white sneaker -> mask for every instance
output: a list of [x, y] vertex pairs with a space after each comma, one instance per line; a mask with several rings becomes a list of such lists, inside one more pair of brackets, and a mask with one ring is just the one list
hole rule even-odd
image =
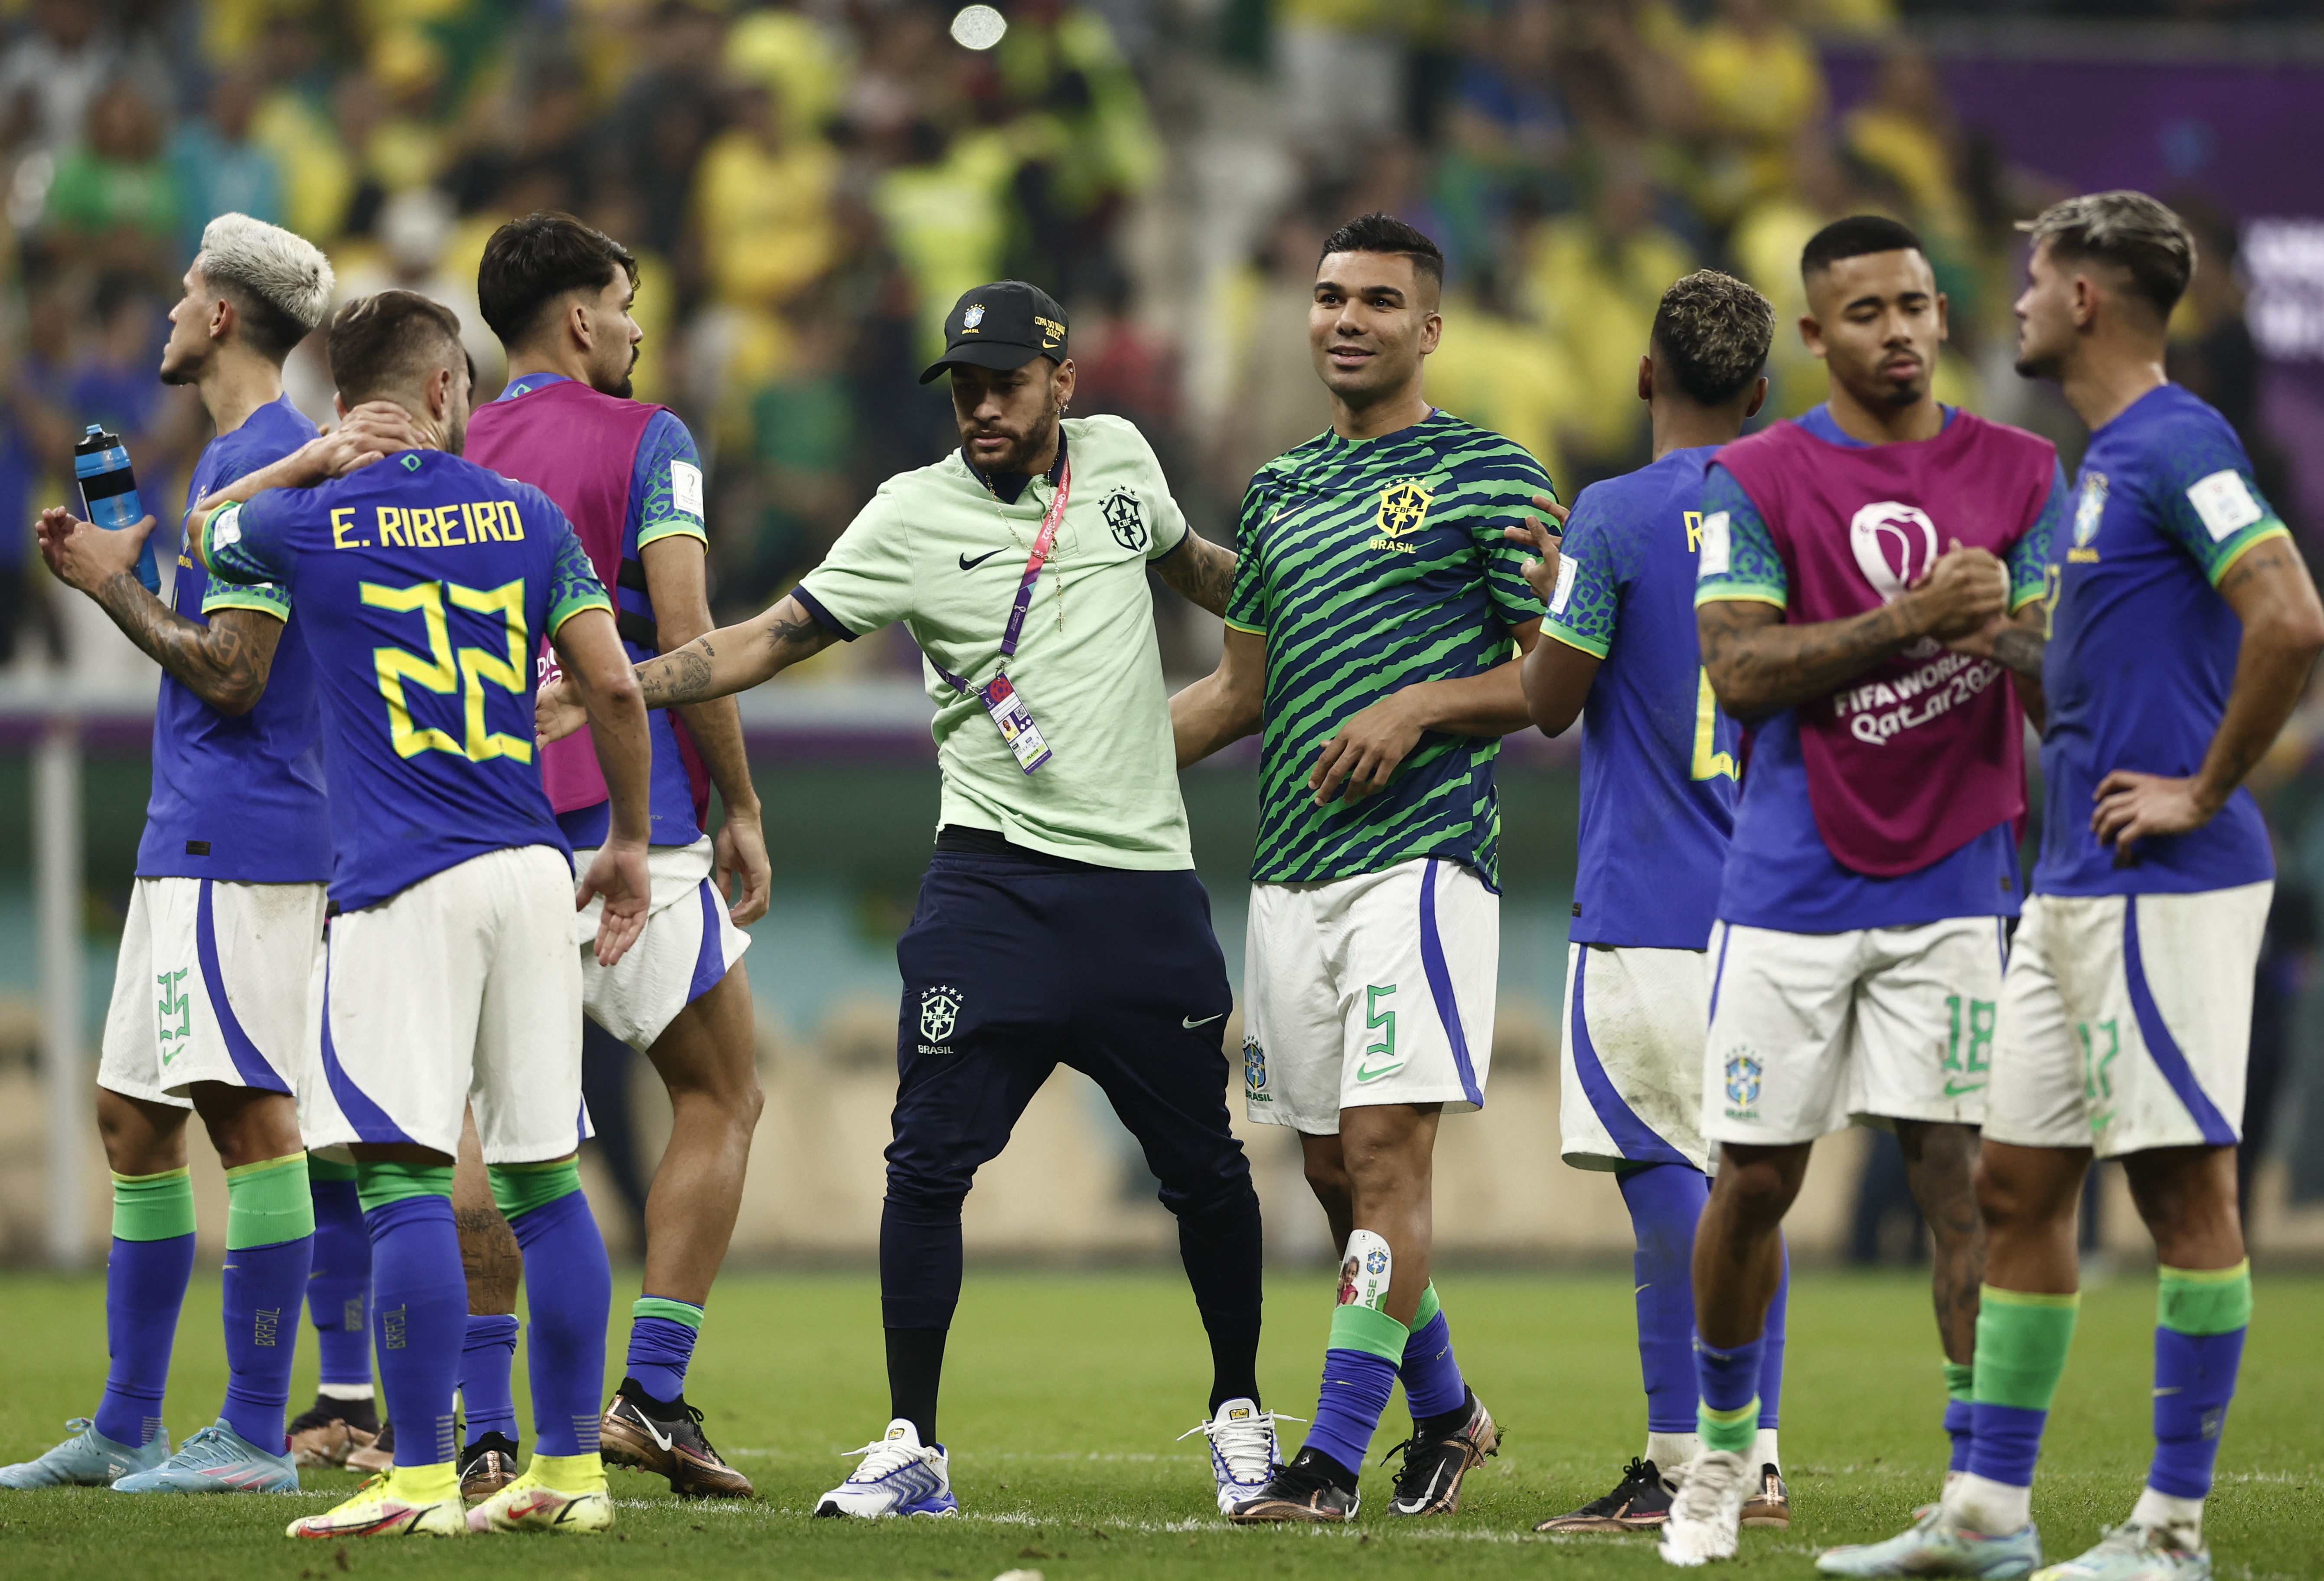
[[1180, 1436], [1180, 1439], [1200, 1433], [1208, 1438], [1217, 1500], [1221, 1513], [1230, 1513], [1236, 1504], [1257, 1498], [1282, 1466], [1275, 1428], [1276, 1421], [1306, 1419], [1261, 1411], [1252, 1399], [1238, 1398], [1222, 1401], [1214, 1415]]
[[949, 1484], [948, 1458], [943, 1446], [922, 1446], [913, 1423], [902, 1418], [891, 1420], [881, 1438], [849, 1453], [866, 1456], [853, 1475], [820, 1500], [814, 1513], [818, 1517], [951, 1516], [958, 1507]]
[[1714, 1559], [1731, 1559], [1737, 1552], [1742, 1506], [1757, 1483], [1743, 1456], [1702, 1448], [1682, 1474], [1677, 1493], [1661, 1533], [1658, 1550], [1665, 1562], [1684, 1567], [1699, 1567]]

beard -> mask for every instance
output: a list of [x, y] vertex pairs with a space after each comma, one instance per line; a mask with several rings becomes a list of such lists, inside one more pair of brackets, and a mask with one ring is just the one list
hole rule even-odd
[[172, 359], [169, 347], [165, 346], [158, 375], [159, 381], [166, 386], [184, 386], [198, 383], [200, 372], [199, 363], [190, 357]]
[[[1048, 446], [1055, 433], [1059, 412], [1053, 407], [1029, 433], [1013, 439], [1009, 448], [1001, 458], [988, 465], [992, 474], [1029, 474], [1035, 458]], [[964, 446], [979, 438], [1007, 437], [1000, 434], [972, 432], [964, 438]]]
[[2032, 379], [2054, 379], [2058, 377], [2061, 359], [2053, 355], [2038, 351], [2022, 351], [2013, 364], [2015, 373], [2022, 377]]

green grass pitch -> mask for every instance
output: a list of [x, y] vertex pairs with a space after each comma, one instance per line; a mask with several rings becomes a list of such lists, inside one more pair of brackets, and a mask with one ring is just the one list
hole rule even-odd
[[[715, 1441], [756, 1481], [761, 1498], [747, 1504], [678, 1503], [653, 1478], [613, 1471], [621, 1525], [610, 1539], [508, 1538], [294, 1545], [281, 1528], [355, 1485], [353, 1475], [312, 1473], [301, 1496], [131, 1497], [97, 1489], [0, 1494], [0, 1574], [14, 1578], [69, 1575], [148, 1581], [335, 1581], [337, 1576], [776, 1576], [982, 1581], [1019, 1567], [1057, 1581], [1467, 1576], [1587, 1580], [1664, 1574], [1648, 1539], [1539, 1539], [1529, 1524], [1604, 1492], [1643, 1434], [1628, 1281], [1613, 1271], [1523, 1275], [1453, 1272], [1441, 1281], [1463, 1366], [1506, 1428], [1507, 1447], [1470, 1481], [1460, 1514], [1421, 1525], [1385, 1517], [1386, 1472], [1367, 1468], [1364, 1517], [1342, 1530], [1229, 1530], [1214, 1512], [1200, 1439], [1175, 1440], [1200, 1415], [1208, 1368], [1189, 1296], [1174, 1272], [1107, 1274], [972, 1273], [950, 1347], [943, 1431], [952, 1448], [961, 1519], [864, 1524], [810, 1520], [807, 1512], [886, 1418], [875, 1287], [868, 1276], [739, 1273], [721, 1281], [690, 1382]], [[1794, 1290], [1783, 1433], [1796, 1516], [1789, 1532], [1746, 1532], [1737, 1568], [1769, 1576], [1807, 1576], [1819, 1547], [1889, 1534], [1938, 1486], [1943, 1458], [1932, 1323], [1922, 1279], [1805, 1272]], [[2227, 1424], [2208, 1530], [2222, 1577], [2324, 1576], [2324, 1279], [2263, 1276], [2241, 1393]], [[2147, 1459], [2152, 1278], [2132, 1274], [2088, 1295], [2034, 1505], [2052, 1558], [2071, 1556], [2129, 1509]], [[0, 1461], [27, 1457], [56, 1440], [65, 1418], [92, 1410], [104, 1369], [101, 1283], [18, 1275], [0, 1281], [6, 1386], [0, 1392]], [[1331, 1293], [1329, 1272], [1276, 1271], [1260, 1375], [1274, 1406], [1305, 1415], [1312, 1406]], [[207, 1420], [224, 1385], [213, 1274], [198, 1280], [186, 1308], [166, 1414], [177, 1438]], [[295, 1405], [312, 1397], [312, 1336], [302, 1335]], [[1402, 1435], [1399, 1399], [1377, 1447]]]

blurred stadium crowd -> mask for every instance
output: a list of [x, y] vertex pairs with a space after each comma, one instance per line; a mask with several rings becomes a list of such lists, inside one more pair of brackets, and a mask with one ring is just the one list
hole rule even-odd
[[[509, 215], [563, 207], [630, 244], [642, 263], [641, 396], [678, 409], [712, 464], [715, 597], [723, 615], [752, 609], [816, 559], [881, 477], [934, 458], [949, 439], [946, 401], [916, 382], [957, 291], [1004, 274], [1040, 281], [1070, 307], [1083, 411], [1117, 411], [1147, 428], [1199, 527], [1224, 540], [1250, 471], [1324, 422], [1302, 328], [1317, 240], [1342, 217], [1381, 207], [1437, 236], [1452, 261], [1447, 334], [1430, 378], [1436, 401], [1535, 449], [1565, 492], [1645, 459], [1644, 411], [1629, 395], [1655, 302], [1671, 279], [1706, 262], [1745, 275], [1795, 316], [1799, 245], [1830, 217], [1877, 208], [1919, 227], [1954, 306], [1944, 396], [2026, 421], [2008, 359], [2017, 217], [2059, 194], [1958, 124], [1890, 0], [1010, 0], [998, 47], [973, 51], [948, 36], [954, 6], [912, 0], [16, 0], [0, 6], [0, 171], [9, 222], [0, 241], [0, 652], [66, 652], [24, 527], [38, 503], [66, 496], [70, 442], [89, 421], [127, 435], [150, 503], [173, 506], [206, 434], [198, 402], [152, 378], [165, 310], [208, 217], [235, 208], [289, 226], [327, 246], [346, 295], [398, 283], [437, 294], [463, 312], [484, 395], [500, 384], [499, 349], [475, 313], [473, 275], [485, 236]], [[2249, 430], [2256, 365], [2229, 272], [2205, 270], [2184, 313], [2184, 377]], [[1821, 398], [1821, 371], [1779, 335], [1774, 412], [1794, 413]], [[2152, 5], [2013, 6], [2014, 11], [2279, 14], [2266, 1], [2160, 0]], [[1823, 51], [1834, 46], [1878, 60], [1869, 96], [1835, 116]], [[293, 398], [327, 416], [329, 385], [313, 342], [294, 363]], [[2232, 220], [2176, 193], [2215, 258], [2234, 249]], [[864, 644], [831, 663], [908, 666], [908, 649]]]

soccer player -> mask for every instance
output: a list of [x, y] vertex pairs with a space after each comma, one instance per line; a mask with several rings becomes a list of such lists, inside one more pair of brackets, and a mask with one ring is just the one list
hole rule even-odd
[[[1765, 399], [1774, 310], [1759, 293], [1732, 277], [1707, 270], [1681, 279], [1664, 294], [1638, 372], [1637, 393], [1650, 407], [1654, 458], [1649, 467], [1583, 490], [1559, 541], [1539, 525], [1519, 530], [1540, 553], [1525, 572], [1549, 608], [1542, 642], [1526, 659], [1524, 676], [1534, 723], [1553, 736], [1583, 720], [1583, 751], [1574, 917], [1570, 928], [1560, 1114], [1563, 1160], [1573, 1167], [1613, 1171], [1634, 1224], [1637, 1325], [1647, 1406], [1646, 1445], [1607, 1494], [1536, 1527], [1545, 1532], [1631, 1531], [1657, 1528], [1668, 1515], [1676, 1475], [1692, 1460], [1697, 1446], [1691, 1249], [1709, 1189], [1710, 1149], [1702, 1131], [1702, 1049], [1709, 1016], [1711, 938], [1736, 801], [1741, 750], [1736, 721], [1718, 709], [1699, 659], [1692, 609], [1704, 471], [1717, 448], [1734, 441]], [[1769, 1308], [1750, 1463], [1758, 1478], [1740, 1517], [1746, 1526], [1790, 1524], [1776, 1439], [1786, 1290], [1780, 1281]]]
[[[650, 706], [694, 705], [753, 686], [829, 645], [903, 621], [923, 649], [943, 785], [941, 824], [913, 921], [900, 938], [899, 1071], [880, 1253], [891, 1419], [853, 1475], [817, 1502], [818, 1516], [945, 1515], [957, 1508], [936, 1420], [943, 1355], [962, 1281], [961, 1206], [975, 1170], [1001, 1152], [1025, 1106], [1060, 1061], [1095, 1080], [1142, 1150], [1178, 1223], [1181, 1253], [1211, 1345], [1213, 1492], [1222, 1510], [1275, 1461], [1272, 1416], [1261, 1409], [1255, 1371], [1260, 1318], [1260, 1219], [1246, 1158], [1229, 1124], [1221, 1036], [1232, 1000], [1189, 850], [1146, 569], [1205, 609], [1224, 610], [1234, 557], [1189, 530], [1145, 439], [1111, 416], [1065, 421], [1074, 380], [1065, 310], [1036, 286], [1003, 281], [965, 291], [946, 319], [947, 348], [923, 381], [948, 373], [961, 447], [939, 462], [887, 480], [816, 569], [764, 614], [638, 666]], [[553, 741], [580, 723], [566, 687], [541, 690], [541, 736]]]
[[[97, 1116], [115, 1183], [114, 1235], [106, 1271], [109, 1375], [94, 1419], [38, 1460], [0, 1470], [0, 1487], [108, 1483], [124, 1492], [293, 1491], [299, 1485], [283, 1432], [291, 1362], [318, 1225], [298, 1112], [312, 1058], [309, 1008], [330, 869], [314, 670], [305, 630], [281, 587], [218, 584], [181, 558], [167, 605], [139, 583], [134, 562], [153, 520], [111, 533], [51, 508], [39, 523], [43, 552], [58, 578], [89, 596], [164, 670], [156, 704], [151, 798], [98, 1069]], [[196, 388], [217, 433], [197, 463], [187, 503], [302, 447], [317, 430], [282, 395], [281, 363], [327, 308], [334, 275], [319, 249], [282, 229], [233, 213], [209, 222], [173, 310], [160, 377]], [[172, 1455], [161, 1412], [171, 1348], [192, 1262], [195, 1225], [184, 1139], [189, 1108], [198, 1114], [226, 1171], [228, 1201], [223, 1295], [228, 1382], [221, 1415]]]
[[2272, 848], [2258, 807], [2241, 783], [2289, 717], [2324, 643], [2324, 608], [2283, 523], [2257, 489], [2249, 460], [2226, 420], [2163, 374], [2166, 325], [2197, 264], [2193, 239], [2176, 214], [2144, 193], [2115, 191], [2066, 200], [2033, 220], [2028, 287], [2018, 301], [2020, 374], [2055, 379], [2092, 434], [2076, 483], [2070, 530], [2052, 545], [2045, 618], [2038, 630], [1997, 630], [1993, 650], [2017, 673], [2040, 677], [2047, 704], [2041, 851], [2004, 985], [1978, 1189], [1989, 1239], [1975, 1362], [1975, 1440], [1968, 1472], [1914, 1530], [1887, 1543], [1827, 1555], [1821, 1567], [1840, 1575], [2024, 1575], [2041, 1561], [2028, 1497], [2046, 1413], [2063, 1368], [2079, 1302], [2074, 1216], [2092, 1157], [2119, 1158], [2161, 1262], [2153, 1395], [2154, 1451], [2144, 1487], [2128, 1517], [2086, 1554], [2038, 1573], [2055, 1581], [2196, 1581], [2213, 1574], [2200, 1521], [2253, 1303], [2235, 1176], [2255, 970], [2273, 887]]
[[[335, 918], [327, 942], [321, 1060], [338, 1108], [316, 1140], [353, 1144], [374, 1247], [383, 1382], [396, 1436], [392, 1470], [331, 1511], [291, 1522], [290, 1536], [335, 1538], [508, 1530], [603, 1530], [614, 1520], [596, 1439], [611, 1273], [575, 1169], [580, 1076], [580, 968], [572, 948], [575, 898], [568, 850], [543, 790], [528, 726], [540, 640], [549, 640], [588, 711], [613, 805], [606, 841], [579, 885], [578, 902], [604, 896], [595, 949], [609, 966], [632, 943], [645, 920], [650, 756], [643, 710], [604, 596], [568, 522], [542, 493], [461, 458], [469, 383], [455, 315], [419, 294], [391, 290], [346, 304], [333, 320], [327, 351], [339, 402], [400, 407], [418, 442], [329, 482], [310, 448], [234, 485], [204, 513], [192, 541], [206, 569], [229, 583], [285, 583], [313, 634], [331, 770]], [[468, 1306], [449, 1197], [464, 1108], [472, 1108], [495, 1197], [526, 1253], [536, 1452], [524, 1475], [469, 1512], [457, 1487], [452, 1396]]]
[[1916, 236], [1895, 220], [1855, 216], [1820, 230], [1803, 248], [1804, 338], [1830, 371], [1829, 402], [1719, 450], [1705, 479], [1695, 600], [1702, 661], [1719, 705], [1755, 728], [1718, 904], [1703, 1083], [1704, 1137], [1723, 1151], [1694, 1244], [1700, 1445], [1662, 1530], [1662, 1556], [1681, 1566], [1733, 1555], [1742, 1504], [1762, 1484], [1747, 1460], [1757, 1435], [1766, 1312], [1783, 1275], [1782, 1219], [1800, 1188], [1813, 1138], [1858, 1121], [1894, 1125], [1933, 1244], [1933, 1284], [1950, 1394], [1966, 1393], [1982, 1251], [1969, 1171], [1981, 1116], [2009, 918], [2020, 901], [2013, 826], [2024, 810], [2022, 704], [1999, 664], [1945, 646], [2040, 598], [2049, 536], [2066, 491], [2048, 442], [1940, 404], [1929, 391], [1947, 311]]
[[1413, 1424], [1388, 1509], [1407, 1517], [1454, 1511], [1465, 1474], [1498, 1448], [1497, 1427], [1460, 1372], [1430, 1271], [1432, 1153], [1442, 1114], [1481, 1108], [1489, 1071], [1498, 966], [1497, 739], [1529, 722], [1513, 648], [1531, 648], [1543, 614], [1503, 530], [1552, 483], [1523, 448], [1427, 403], [1423, 364], [1439, 342], [1443, 254], [1426, 236], [1379, 212], [1343, 225], [1324, 242], [1308, 310], [1311, 355], [1332, 402], [1332, 428], [1262, 467], [1245, 494], [1223, 652], [1216, 671], [1172, 700], [1181, 768], [1263, 726], [1259, 817], [1248, 930], [1243, 1062], [1248, 1117], [1298, 1131], [1306, 1176], [1326, 1215], [1343, 1267], [1314, 1424], [1294, 1461], [1232, 1505], [1235, 1522], [1346, 1521], [1360, 1509], [1359, 1472], [1397, 1381], [1403, 1379]]
[[[753, 1011], [741, 956], [750, 941], [741, 928], [767, 911], [770, 870], [735, 702], [724, 698], [652, 716], [654, 908], [641, 943], [611, 969], [583, 954], [584, 1007], [593, 1020], [649, 1057], [670, 1093], [672, 1132], [647, 1202], [643, 1292], [634, 1304], [624, 1380], [604, 1411], [601, 1443], [609, 1460], [663, 1475], [681, 1494], [749, 1497], [752, 1485], [712, 1447], [682, 1385], [739, 1208], [752, 1133], [761, 1111]], [[543, 213], [508, 222], [489, 238], [477, 275], [481, 312], [509, 352], [510, 379], [501, 397], [474, 413], [466, 453], [481, 465], [541, 487], [566, 513], [617, 604], [617, 628], [633, 661], [678, 648], [709, 630], [702, 467], [687, 428], [668, 410], [628, 399], [641, 331], [630, 315], [638, 267], [623, 246], [565, 214]], [[573, 738], [543, 750], [542, 774], [580, 870], [587, 866], [608, 823], [606, 792], [585, 740]], [[724, 809], [715, 842], [701, 827], [706, 772]], [[478, 1336], [498, 1365], [496, 1398], [505, 1399], [509, 1348]], [[731, 874], [741, 890], [730, 912], [719, 894]], [[478, 1319], [506, 1330], [509, 1318]]]

